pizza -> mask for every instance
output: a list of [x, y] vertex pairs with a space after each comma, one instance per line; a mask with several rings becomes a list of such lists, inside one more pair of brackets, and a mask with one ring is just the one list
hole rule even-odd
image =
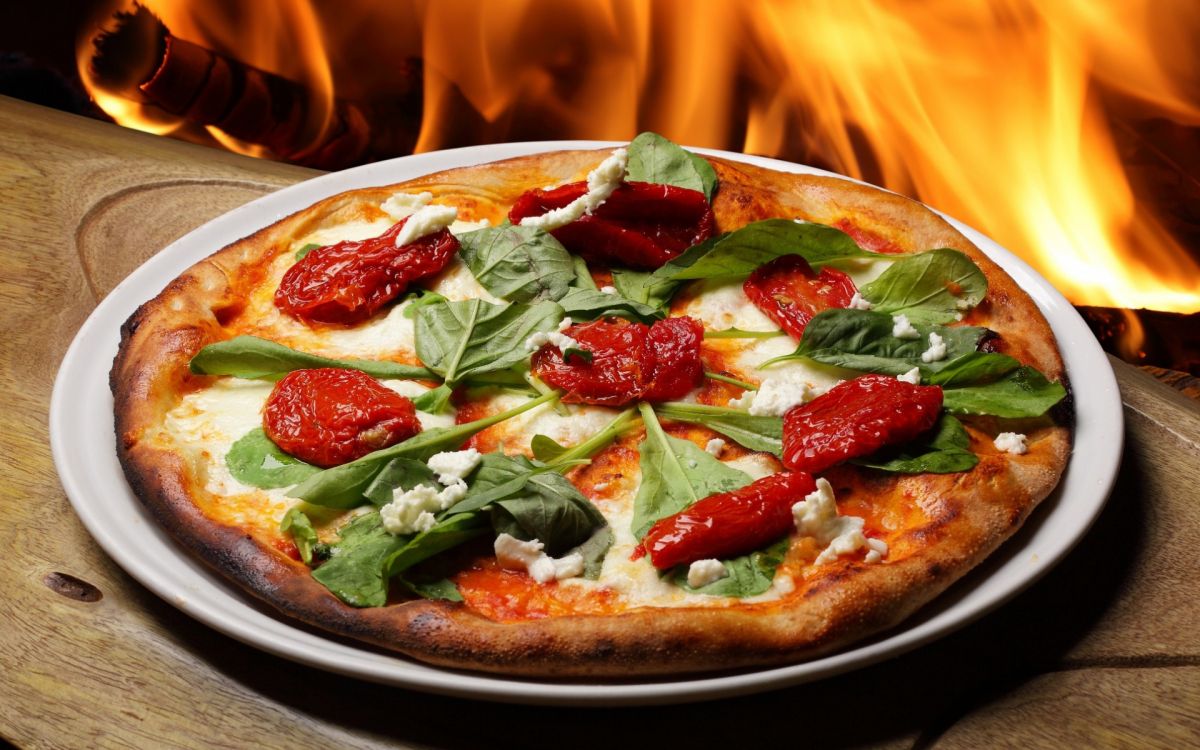
[[189, 268], [127, 320], [111, 375], [119, 457], [130, 485], [156, 519], [190, 553], [288, 618], [434, 665], [515, 675], [629, 677], [779, 665], [814, 658], [895, 626], [996, 550], [1057, 485], [1069, 454], [1071, 413], [1063, 365], [1050, 328], [1032, 300], [1001, 269], [935, 213], [901, 196], [840, 178], [788, 173], [696, 154], [646, 132], [621, 149], [554, 152], [441, 172], [402, 183], [338, 194], [265, 227]]

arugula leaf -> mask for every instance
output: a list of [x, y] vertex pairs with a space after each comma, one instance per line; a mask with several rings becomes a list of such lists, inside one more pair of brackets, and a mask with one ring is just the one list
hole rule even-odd
[[449, 404], [453, 391], [449, 386], [443, 384], [412, 399], [413, 405], [418, 410], [430, 414], [439, 414], [445, 412]]
[[785, 255], [794, 254], [799, 255], [815, 268], [840, 260], [859, 258], [882, 260], [896, 260], [900, 256], [874, 253], [863, 249], [845, 232], [830, 226], [808, 222], [800, 223], [784, 219], [769, 219], [756, 222], [692, 248], [708, 246], [706, 252], [692, 258], [687, 257], [691, 250], [667, 263], [661, 270], [671, 267], [669, 278], [677, 280], [738, 277], [746, 276], [762, 265]]
[[320, 543], [318, 536], [308, 516], [301, 511], [299, 507], [291, 507], [284, 516], [279, 527], [280, 532], [286, 534], [290, 533], [296, 545], [302, 560], [306, 565], [312, 565], [313, 551], [314, 547]]
[[363, 503], [364, 493], [378, 473], [394, 458], [402, 457], [424, 461], [437, 452], [457, 449], [464, 442], [478, 432], [545, 403], [556, 401], [561, 395], [556, 392], [550, 392], [509, 410], [464, 424], [427, 430], [397, 444], [366, 455], [352, 462], [318, 472], [290, 491], [289, 496], [299, 498], [313, 504], [337, 508], [351, 508]]
[[252, 336], [238, 336], [231, 339], [206, 346], [192, 358], [188, 368], [193, 374], [208, 375], [224, 375], [247, 379], [275, 379], [297, 369], [329, 368], [356, 369], [380, 379], [425, 379], [435, 377], [424, 367], [400, 364], [392, 362], [351, 359], [335, 359], [304, 353], [265, 339]]
[[641, 539], [653, 524], [661, 519], [675, 514], [707, 496], [740, 488], [752, 480], [746, 473], [727, 466], [690, 441], [669, 436], [662, 429], [650, 406], [640, 402], [639, 409], [646, 427], [646, 437], [639, 446], [641, 481], [634, 503], [634, 513], [631, 527], [636, 538]]
[[234, 442], [225, 458], [226, 465], [234, 479], [246, 485], [266, 489], [292, 486], [322, 470], [286, 453], [267, 437], [263, 429], [259, 426]]
[[388, 584], [384, 566], [389, 557], [408, 542], [406, 538], [392, 535], [384, 529], [379, 512], [373, 512], [354, 519], [341, 530], [339, 540], [330, 547], [331, 558], [313, 571], [312, 575], [342, 601], [354, 607], [377, 607], [386, 604]]
[[414, 581], [402, 576], [397, 576], [397, 580], [407, 589], [413, 593], [425, 599], [443, 600], [461, 602], [463, 598], [455, 583], [445, 578], [433, 581]]
[[638, 135], [628, 146], [627, 180], [633, 181], [666, 184], [702, 192], [711, 201], [717, 182], [715, 171], [705, 159], [684, 149], [660, 135], [647, 131]]
[[413, 489], [417, 486], [423, 484], [436, 488], [441, 488], [433, 472], [425, 462], [410, 458], [396, 457], [387, 462], [363, 492], [363, 496], [372, 503], [378, 506], [382, 506], [392, 501], [395, 488]]
[[295, 261], [300, 261], [313, 250], [322, 246], [317, 243], [307, 243], [296, 251], [295, 256]]
[[662, 312], [651, 306], [625, 298], [619, 294], [607, 294], [594, 289], [584, 289], [572, 288], [558, 302], [568, 316], [575, 320], [593, 320], [603, 317], [619, 317], [651, 324], [656, 319], [662, 317]]
[[541, 300], [557, 300], [566, 294], [569, 286], [576, 278], [575, 266], [571, 256], [561, 243], [545, 230], [538, 227], [515, 225], [506, 222], [498, 226], [481, 228], [458, 236], [461, 246], [460, 255], [480, 284], [495, 296], [514, 302], [527, 302]]
[[943, 413], [933, 434], [904, 445], [883, 450], [865, 458], [853, 459], [851, 463], [890, 472], [911, 474], [930, 473], [952, 473], [968, 471], [978, 463], [978, 457], [969, 450], [969, 438], [961, 423], [955, 417]]
[[745, 597], [762, 594], [770, 588], [777, 568], [783, 561], [789, 548], [790, 540], [786, 537], [762, 550], [728, 560], [723, 560], [728, 576], [701, 587], [693, 588], [687, 582], [688, 566], [680, 566], [673, 573], [673, 582], [687, 591], [714, 596]]
[[[920, 336], [914, 339], [900, 339], [892, 335], [894, 323], [891, 315], [887, 313], [849, 309], [829, 309], [817, 314], [806, 326], [796, 353], [778, 358], [772, 362], [806, 357], [822, 363], [868, 372], [900, 375], [918, 366], [924, 377], [949, 365], [962, 356], [974, 352], [987, 329], [965, 326], [948, 327], [914, 324]], [[928, 349], [929, 332], [937, 332], [944, 340], [947, 350], [945, 359], [930, 363], [923, 362], [920, 355]]]
[[987, 384], [943, 388], [943, 408], [952, 414], [971, 415], [991, 415], [1007, 418], [1029, 418], [1043, 415], [1067, 394], [1063, 385], [1049, 381], [1040, 371], [1028, 366], [1022, 366], [999, 379]]
[[553, 330], [564, 316], [562, 308], [554, 302], [544, 301], [529, 305], [522, 304], [496, 305], [476, 299], [462, 301], [434, 303], [421, 307], [416, 314], [415, 339], [417, 354], [429, 369], [444, 377], [447, 383], [452, 385], [472, 375], [507, 369], [519, 363], [527, 363], [530, 354], [524, 348], [524, 341], [535, 332]]
[[939, 323], [951, 321], [962, 308], [957, 305], [961, 302], [972, 308], [986, 296], [988, 286], [986, 277], [974, 262], [957, 250], [943, 248], [901, 258], [882, 273], [879, 277], [862, 288], [861, 295], [872, 304], [874, 311], [907, 315], [912, 322]]
[[778, 456], [782, 456], [782, 418], [769, 416], [752, 416], [746, 410], [681, 402], [667, 402], [657, 405], [656, 410], [661, 417], [672, 420], [699, 424], [732, 439], [750, 450], [768, 452]]

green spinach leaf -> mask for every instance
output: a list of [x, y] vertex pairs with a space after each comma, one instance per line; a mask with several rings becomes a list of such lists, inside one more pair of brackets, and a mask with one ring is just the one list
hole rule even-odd
[[554, 330], [564, 316], [562, 308], [554, 302], [544, 301], [529, 305], [522, 304], [496, 305], [476, 299], [462, 301], [433, 303], [419, 309], [416, 316], [415, 339], [417, 354], [429, 369], [444, 377], [446, 382], [452, 385], [473, 375], [503, 370], [528, 361], [529, 354], [524, 347], [525, 340], [535, 332]]
[[660, 416], [667, 419], [699, 424], [734, 440], [741, 445], [751, 450], [769, 452], [777, 456], [782, 456], [782, 419], [778, 417], [750, 415], [746, 410], [680, 402], [668, 402], [657, 405], [656, 410]]
[[628, 299], [619, 294], [609, 294], [594, 290], [572, 288], [558, 302], [568, 316], [577, 321], [597, 319], [603, 317], [618, 317], [648, 323], [662, 316], [662, 311], [648, 305]]
[[606, 525], [596, 530], [585, 542], [563, 554], [568, 555], [578, 553], [583, 557], [584, 566], [583, 577], [592, 580], [598, 579], [602, 569], [604, 559], [614, 540], [614, 535], [611, 528]]
[[666, 435], [648, 403], [640, 403], [639, 408], [646, 427], [646, 436], [639, 447], [641, 482], [634, 500], [634, 514], [631, 526], [635, 537], [641, 539], [653, 524], [661, 519], [675, 514], [707, 496], [740, 488], [751, 482], [750, 476], [745, 473], [727, 466], [690, 441]]
[[226, 464], [233, 478], [246, 485], [266, 489], [292, 486], [319, 472], [320, 468], [302, 461], [284, 452], [267, 437], [263, 429], [259, 426], [234, 442], [226, 456]]
[[297, 507], [291, 507], [281, 521], [279, 532], [291, 535], [303, 562], [307, 565], [312, 565], [314, 547], [320, 543], [318, 536], [308, 516]]
[[363, 492], [363, 496], [372, 503], [378, 506], [385, 505], [393, 500], [395, 488], [407, 490], [413, 489], [417, 486], [423, 484], [436, 488], [441, 488], [434, 474], [425, 462], [411, 458], [397, 457], [387, 462]]
[[456, 547], [472, 539], [487, 533], [489, 526], [486, 514], [478, 513], [463, 513], [448, 516], [440, 520], [430, 529], [410, 538], [395, 537], [405, 540], [385, 558], [381, 567], [389, 576], [398, 574], [421, 562], [449, 549]]
[[434, 377], [433, 373], [424, 367], [400, 364], [386, 361], [373, 361], [354, 359], [335, 359], [304, 353], [274, 342], [252, 336], [239, 336], [232, 339], [206, 346], [192, 358], [189, 368], [193, 374], [210, 375], [225, 375], [248, 379], [274, 379], [298, 369], [330, 368], [357, 369], [379, 379], [425, 379]]
[[575, 278], [573, 286], [578, 289], [587, 290], [598, 291], [598, 288], [588, 268], [586, 261], [581, 256], [571, 255], [575, 274]]
[[397, 576], [397, 580], [407, 589], [413, 593], [425, 599], [443, 600], [461, 602], [463, 598], [455, 583], [445, 578], [432, 581], [415, 581], [403, 576]]
[[415, 409], [430, 414], [440, 414], [446, 411], [454, 390], [447, 385], [443, 384], [412, 399]]
[[379, 512], [371, 512], [354, 519], [341, 530], [339, 540], [330, 547], [330, 559], [314, 570], [312, 575], [342, 601], [354, 607], [379, 607], [386, 603], [389, 576], [385, 575], [385, 563], [389, 557], [407, 544], [408, 538], [391, 535], [384, 529]]
[[893, 264], [876, 279], [862, 288], [861, 295], [870, 302], [876, 311], [895, 314], [904, 313], [913, 323], [943, 323], [955, 319], [957, 313], [977, 305], [987, 293], [987, 280], [978, 266], [965, 255], [957, 250], [942, 248], [902, 258]]
[[905, 445], [889, 448], [867, 457], [851, 460], [855, 464], [894, 473], [918, 474], [923, 473], [954, 473], [968, 471], [976, 465], [979, 459], [969, 448], [969, 437], [960, 422], [950, 414], [943, 414], [932, 434]]
[[735, 558], [722, 561], [729, 576], [697, 588], [691, 587], [687, 581], [687, 566], [681, 566], [672, 573], [675, 584], [690, 592], [716, 596], [736, 597], [740, 598], [762, 594], [770, 588], [777, 568], [783, 561], [789, 548], [790, 540], [787, 536], [765, 549]]
[[971, 415], [991, 415], [1007, 418], [1029, 418], [1041, 416], [1066, 396], [1066, 390], [1061, 384], [1048, 381], [1042, 373], [1029, 366], [1022, 366], [1003, 377], [986, 384], [944, 388], [943, 408], [952, 414]]
[[714, 170], [707, 160], [682, 148], [671, 141], [653, 132], [642, 132], [629, 144], [628, 153], [627, 180], [633, 181], [666, 184], [702, 192], [711, 201], [717, 185], [717, 178]]
[[461, 246], [460, 255], [481, 285], [495, 296], [514, 302], [527, 302], [543, 300], [558, 300], [566, 294], [569, 286], [576, 278], [575, 266], [571, 256], [559, 241], [539, 227], [513, 225], [506, 222], [498, 226], [482, 228], [459, 236]]

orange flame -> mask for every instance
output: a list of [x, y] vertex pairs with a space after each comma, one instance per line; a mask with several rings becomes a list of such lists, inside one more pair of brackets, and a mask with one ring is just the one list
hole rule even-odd
[[[174, 34], [309, 85], [328, 106], [336, 94], [359, 101], [386, 96], [400, 60], [417, 55], [424, 62], [424, 105], [416, 151], [478, 143], [549, 138], [623, 139], [648, 128], [681, 142], [815, 163], [910, 194], [988, 233], [1032, 263], [1075, 303], [1189, 312], [1200, 309], [1200, 266], [1132, 187], [1114, 138], [1113, 125], [1136, 114], [1200, 128], [1200, 83], [1193, 42], [1200, 30], [1200, 4], [1187, 0], [1097, 3], [1086, 0], [934, 0], [916, 5], [893, 0], [626, 3], [613, 0], [392, 2], [378, 7], [366, 1], [255, 3], [146, 0]], [[179, 126], [137, 105], [97, 93], [97, 102], [120, 122], [163, 133]]]

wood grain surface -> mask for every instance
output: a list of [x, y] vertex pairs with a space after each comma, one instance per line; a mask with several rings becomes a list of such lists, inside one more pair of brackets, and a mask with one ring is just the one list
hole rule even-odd
[[0, 550], [0, 737], [20, 748], [406, 747], [612, 747], [612, 743], [657, 747], [860, 746], [894, 748], [1065, 747], [1200, 747], [1200, 555], [1200, 407], [1131, 366], [1114, 361], [1129, 421], [1124, 461], [1116, 491], [1092, 530], [1066, 560], [1037, 584], [997, 612], [937, 643], [874, 667], [813, 684], [718, 703], [664, 708], [594, 710], [529, 708], [442, 698], [343, 678], [272, 657], [202, 626], [142, 588], [102, 553], [73, 514], [52, 466], [46, 425], [51, 386], [60, 358], [86, 315], [131, 269], [172, 240], [214, 216], [315, 172], [170, 141], [0, 98], [0, 304], [4, 312], [0, 337], [1, 437]]

